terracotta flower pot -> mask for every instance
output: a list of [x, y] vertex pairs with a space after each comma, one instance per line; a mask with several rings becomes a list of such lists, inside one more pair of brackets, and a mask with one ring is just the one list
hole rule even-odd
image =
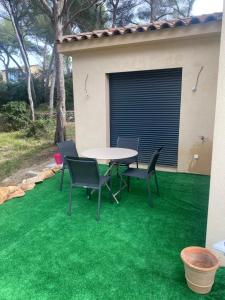
[[210, 292], [213, 285], [216, 272], [220, 265], [220, 264], [216, 256], [207, 249], [200, 247], [188, 247], [183, 249], [181, 253], [181, 259], [183, 260], [184, 264], [185, 271], [185, 275], [189, 288], [195, 292], [201, 294], [206, 294]]

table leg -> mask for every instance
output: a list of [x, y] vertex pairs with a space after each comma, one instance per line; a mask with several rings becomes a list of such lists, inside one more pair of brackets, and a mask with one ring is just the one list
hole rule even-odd
[[113, 162], [108, 168], [104, 174], [104, 176], [111, 176], [108, 174], [111, 174], [112, 169], [114, 165]]
[[[118, 203], [119, 203], [118, 198], [117, 200], [117, 196], [119, 196], [123, 190], [127, 187], [127, 184], [125, 180], [121, 174], [119, 172], [117, 176], [119, 176], [120, 180], [120, 186], [119, 190], [115, 193], [112, 193], [112, 196], [114, 200]], [[113, 163], [109, 168], [106, 173], [107, 174], [110, 176], [110, 187], [107, 188], [112, 190], [112, 169], [114, 165]]]
[[[107, 189], [111, 192], [111, 200], [113, 200], [113, 198], [118, 205], [119, 203], [119, 202], [117, 198], [117, 197], [122, 191], [123, 190], [127, 187], [127, 184], [122, 175], [120, 173], [119, 176], [120, 180], [123, 184], [122, 186], [121, 184], [119, 190], [115, 193], [112, 192], [112, 171], [114, 166], [113, 162], [108, 168], [104, 174], [104, 176], [110, 176], [110, 180], [109, 184], [110, 185], [106, 184]], [[94, 192], [94, 190], [92, 190], [91, 194], [95, 193]]]
[[106, 186], [107, 187], [110, 192], [111, 190], [111, 195], [113, 199], [114, 199], [117, 204], [119, 204], [119, 202], [115, 195], [116, 194], [113, 194], [111, 189], [109, 185], [107, 183]]
[[121, 193], [127, 186], [127, 184], [122, 175], [120, 174], [119, 173], [120, 181], [120, 186], [119, 190], [115, 193], [114, 194], [115, 197]]

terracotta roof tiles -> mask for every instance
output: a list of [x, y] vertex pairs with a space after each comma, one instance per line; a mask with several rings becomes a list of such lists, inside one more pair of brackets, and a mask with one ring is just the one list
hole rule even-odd
[[62, 43], [75, 42], [83, 40], [93, 39], [100, 38], [108, 37], [117, 35], [121, 35], [130, 34], [138, 32], [143, 32], [157, 30], [172, 28], [188, 26], [195, 24], [202, 24], [214, 21], [222, 21], [222, 13], [214, 13], [205, 15], [189, 17], [189, 18], [170, 20], [166, 20], [158, 21], [143, 25], [132, 26], [117, 28], [110, 28], [102, 30], [95, 30], [92, 32], [87, 32], [64, 36], [59, 40], [57, 40], [57, 43], [62, 44]]

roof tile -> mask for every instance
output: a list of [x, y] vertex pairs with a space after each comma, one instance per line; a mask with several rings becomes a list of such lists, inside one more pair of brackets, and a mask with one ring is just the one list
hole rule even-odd
[[223, 16], [222, 13], [215, 13], [211, 14], [203, 15], [199, 16], [195, 16], [187, 18], [171, 20], [164, 20], [150, 23], [144, 25], [130, 26], [118, 28], [110, 28], [102, 30], [95, 30], [92, 32], [87, 32], [71, 35], [64, 36], [59, 40], [56, 42], [60, 44], [71, 42], [75, 42], [83, 40], [101, 38], [109, 37], [113, 35], [120, 35], [129, 34], [133, 33], [138, 32], [142, 33], [143, 32], [155, 30], [160, 30], [185, 26], [188, 26], [202, 23], [202, 24], [214, 21], [221, 21]]

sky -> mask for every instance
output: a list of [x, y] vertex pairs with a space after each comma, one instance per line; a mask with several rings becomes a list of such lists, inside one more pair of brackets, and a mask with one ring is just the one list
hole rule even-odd
[[223, 0], [196, 0], [196, 1], [193, 8], [192, 14], [195, 15], [207, 14], [208, 13], [218, 12], [222, 11], [223, 7]]
[[[223, 9], [223, 0], [196, 0], [192, 12], [193, 15], [198, 15], [211, 13], [216, 12], [221, 12]], [[39, 62], [37, 58], [33, 56], [30, 56], [30, 63], [33, 64], [38, 64]], [[3, 66], [0, 61], [0, 69], [3, 69]]]

